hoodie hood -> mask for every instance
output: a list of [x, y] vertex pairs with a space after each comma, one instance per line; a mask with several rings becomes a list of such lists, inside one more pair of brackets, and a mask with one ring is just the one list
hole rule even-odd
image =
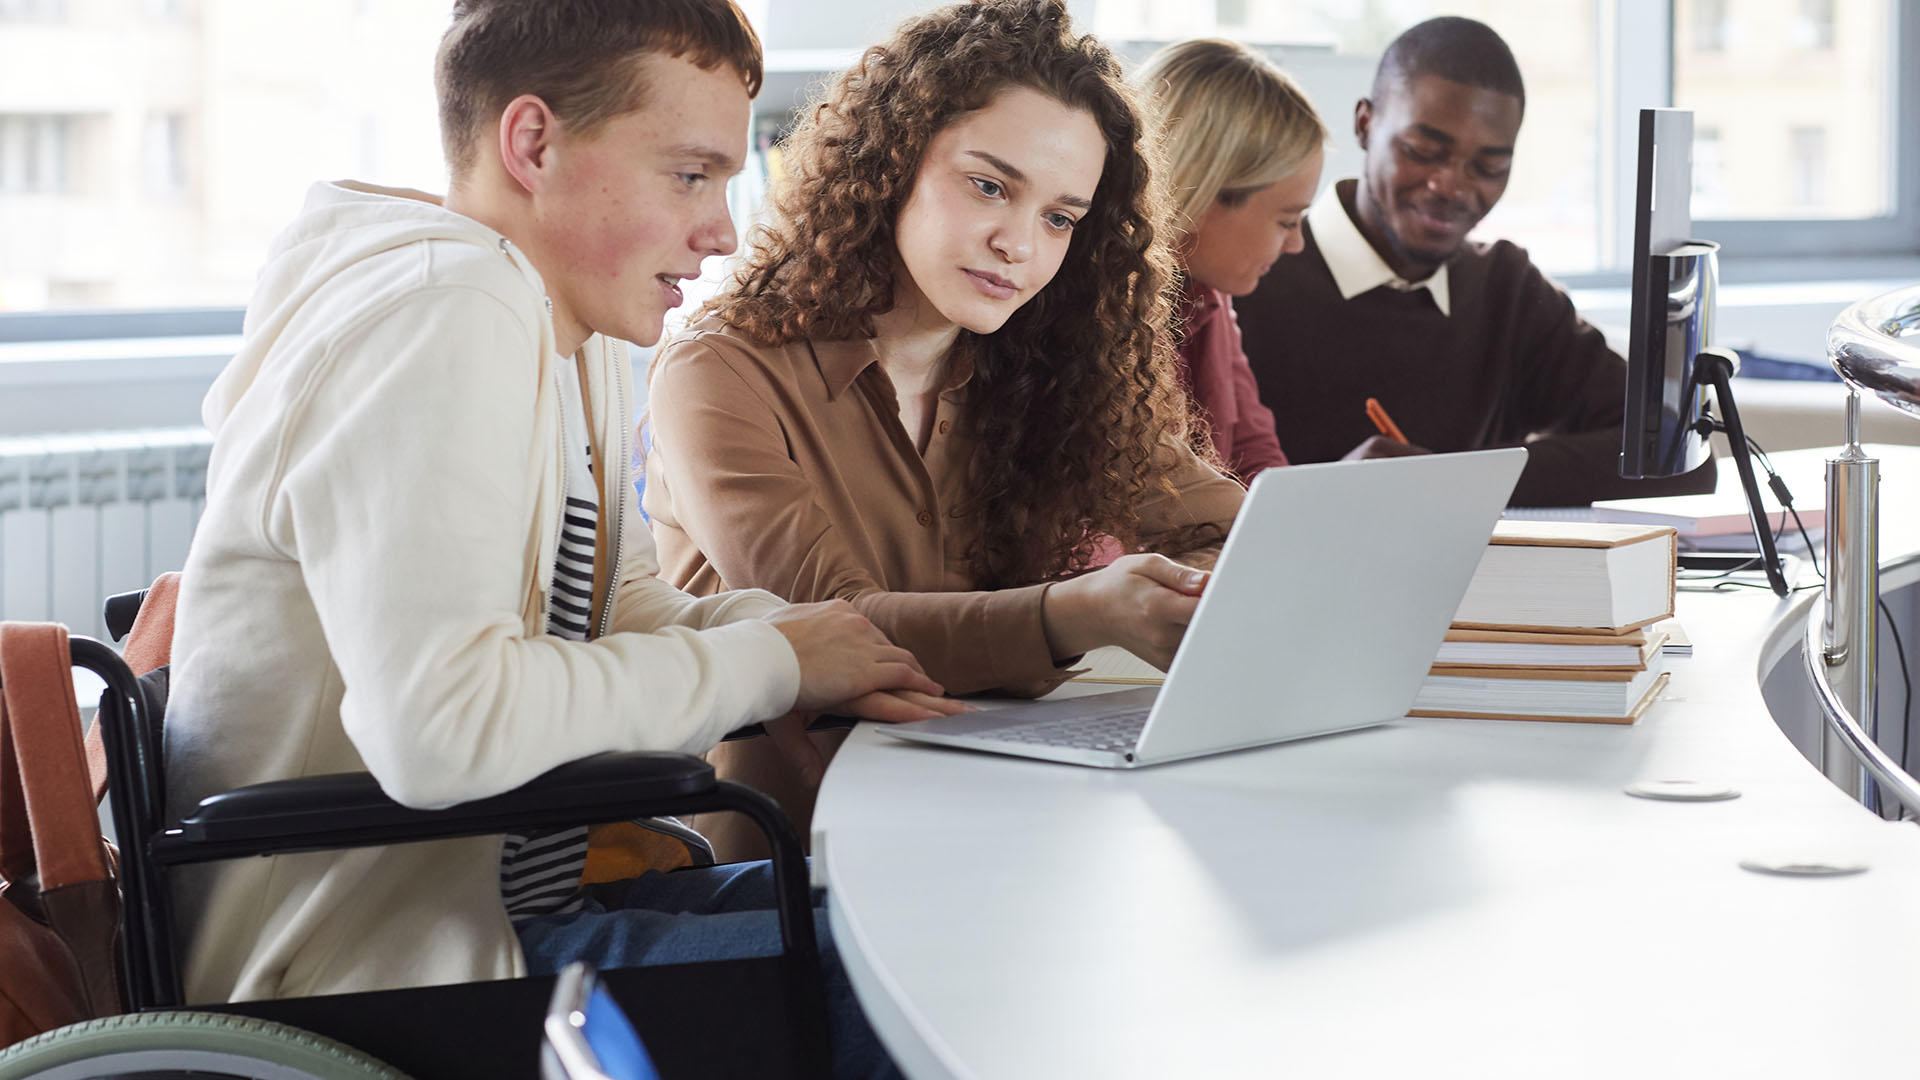
[[214, 382], [202, 404], [202, 421], [216, 433], [254, 382], [262, 365], [289, 323], [315, 292], [356, 264], [406, 245], [431, 241], [467, 243], [500, 253], [522, 271], [537, 297], [546, 294], [538, 273], [520, 250], [497, 231], [442, 206], [440, 197], [417, 191], [342, 181], [314, 184], [297, 218], [273, 241], [247, 311], [242, 347]]

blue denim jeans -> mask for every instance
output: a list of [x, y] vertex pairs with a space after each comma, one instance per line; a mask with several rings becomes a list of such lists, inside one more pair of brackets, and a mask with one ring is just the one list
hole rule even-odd
[[[638, 878], [586, 887], [581, 911], [540, 917], [521, 924], [516, 930], [532, 975], [551, 975], [577, 959], [602, 969], [772, 956], [782, 951], [770, 863], [764, 861], [646, 873]], [[814, 917], [821, 950], [836, 1077], [846, 1080], [897, 1080], [900, 1075], [875, 1036], [860, 1009], [831, 940], [824, 910], [815, 908]]]

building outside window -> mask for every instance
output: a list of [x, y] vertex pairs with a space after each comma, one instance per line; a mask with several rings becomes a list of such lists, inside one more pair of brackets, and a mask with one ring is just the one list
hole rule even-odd
[[181, 112], [165, 112], [149, 115], [146, 133], [146, 178], [149, 191], [155, 195], [165, 197], [185, 194], [188, 189], [188, 174], [187, 115]]
[[55, 21], [66, 17], [66, 0], [0, 0], [0, 21], [11, 20], [34, 20]]
[[[1894, 210], [1896, 86], [1890, 37], [1895, 5], [1885, 0], [1833, 0], [1787, 3], [1780, 0], [1708, 4], [1700, 0], [1676, 0], [1676, 18], [1697, 17], [1701, 7], [1727, 7], [1742, 27], [1721, 52], [1705, 55], [1677, 49], [1674, 64], [1674, 105], [1695, 111], [1696, 167], [1701, 156], [1700, 133], [1711, 131], [1718, 141], [1720, 194], [1711, 216], [1744, 219], [1859, 219], [1887, 215]], [[1825, 48], [1831, 54], [1810, 58], [1808, 48]], [[1920, 131], [1908, 119], [1905, 135]]]
[[1691, 16], [1680, 23], [1691, 28], [1691, 37], [1688, 45], [1691, 51], [1705, 53], [1723, 52], [1727, 47], [1728, 27], [1727, 0], [1691, 0], [1691, 4], [1683, 0], [1680, 5], [1691, 8]]
[[1803, 209], [1818, 210], [1827, 204], [1827, 133], [1824, 128], [1815, 126], [1793, 127], [1788, 133], [1789, 147], [1789, 163], [1786, 175], [1789, 179], [1788, 205]]
[[451, 0], [86, 0], [0, 0], [0, 41], [0, 312], [96, 305], [121, 308], [244, 305], [273, 236], [295, 215], [311, 182], [348, 176], [431, 190], [446, 189], [432, 82], [432, 58], [451, 9]]
[[[450, 0], [0, 0], [0, 263], [0, 312], [46, 308], [57, 295], [115, 307], [241, 306], [269, 245], [316, 179], [348, 176], [429, 190], [445, 190], [430, 66]], [[1440, 13], [1459, 13], [1491, 23], [1512, 45], [1528, 83], [1528, 106], [1509, 189], [1478, 234], [1521, 242], [1544, 268], [1561, 275], [1616, 272], [1623, 201], [1621, 131], [1632, 131], [1621, 82], [1696, 113], [1701, 218], [1870, 223], [1920, 201], [1920, 192], [1899, 192], [1895, 169], [1920, 131], [1896, 113], [1902, 68], [1920, 73], [1912, 29], [1898, 29], [1895, 13], [1920, 19], [1916, 5], [1887, 0], [1566, 0], [1544, 19], [1536, 0], [1212, 0], [1071, 0], [1076, 21], [1137, 60], [1158, 43], [1217, 33], [1261, 46], [1305, 84], [1332, 132], [1326, 177], [1355, 176], [1361, 159], [1350, 128], [1354, 101], [1367, 94], [1381, 49], [1407, 25]], [[901, 16], [925, 7], [919, 0], [751, 0], [744, 6], [759, 25], [805, 22], [845, 36], [804, 46], [845, 63]], [[1622, 13], [1636, 13], [1671, 36], [1671, 51], [1625, 32]], [[1618, 56], [1647, 57], [1653, 71], [1628, 80], [1616, 73]], [[1906, 64], [1896, 62], [1896, 30], [1908, 44]], [[770, 31], [770, 64], [783, 46]]]
[[72, 183], [73, 118], [65, 115], [0, 114], [0, 194], [37, 195], [66, 193]]
[[1836, 8], [1835, 0], [1801, 0], [1800, 7], [1801, 11], [1795, 34], [1796, 38], [1804, 42], [1803, 48], [1818, 51], [1828, 51], [1835, 48]]
[[1691, 208], [1693, 213], [1702, 217], [1724, 216], [1728, 205], [1728, 196], [1724, 166], [1724, 154], [1720, 129], [1710, 125], [1696, 125], [1694, 134]]

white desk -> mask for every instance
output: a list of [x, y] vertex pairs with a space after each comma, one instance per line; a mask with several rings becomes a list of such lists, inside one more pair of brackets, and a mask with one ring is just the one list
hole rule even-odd
[[[815, 816], [815, 872], [830, 888], [833, 932], [862, 1002], [887, 1046], [911, 1078], [1210, 1077], [1880, 1077], [1920, 1073], [1920, 828], [1878, 821], [1832, 786], [1795, 751], [1764, 710], [1758, 667], [1801, 627], [1795, 606], [1752, 589], [1729, 595], [1682, 594], [1678, 612], [1696, 644], [1657, 706], [1635, 727], [1407, 719], [1370, 730], [1121, 774], [903, 744], [867, 728], [854, 733], [829, 770]], [[1887, 453], [1883, 552], [1920, 550], [1920, 502], [1920, 463]], [[1739, 868], [1742, 858], [1790, 850], [1865, 859], [1867, 873], [1828, 880], [1765, 876]], [[1634, 779], [1725, 779], [1745, 792], [1735, 801], [1691, 804], [1644, 801], [1621, 793]]]

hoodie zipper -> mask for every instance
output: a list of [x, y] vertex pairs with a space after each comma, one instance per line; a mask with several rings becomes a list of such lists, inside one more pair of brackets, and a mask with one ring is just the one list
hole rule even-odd
[[[610, 553], [606, 597], [596, 637], [604, 637], [609, 630], [620, 577], [625, 491], [614, 485], [611, 490], [619, 492], [619, 497], [609, 499], [609, 484], [602, 482], [599, 486], [603, 503], [610, 502], [612, 507]], [[629, 424], [627, 406], [627, 381], [622, 365], [626, 364], [625, 349], [620, 349], [611, 372], [617, 395], [618, 410], [615, 415], [621, 426], [618, 439], [602, 440], [603, 451], [609, 444], [616, 449], [621, 460], [613, 467], [603, 460], [599, 467], [618, 483], [628, 483], [625, 470], [630, 467], [626, 430]], [[617, 351], [608, 345], [603, 348], [603, 355], [609, 355]]]
[[[563, 379], [556, 363], [553, 367], [553, 379], [560, 436], [560, 449], [558, 460], [560, 476], [559, 503], [562, 513], [553, 517], [551, 550], [553, 556], [549, 561], [546, 593], [544, 597], [544, 613], [549, 620], [558, 568], [557, 561], [563, 528], [565, 501], [570, 482], [568, 466], [568, 436]], [[551, 324], [553, 315], [553, 305], [550, 297], [542, 297]], [[502, 239], [503, 251], [507, 242]]]

